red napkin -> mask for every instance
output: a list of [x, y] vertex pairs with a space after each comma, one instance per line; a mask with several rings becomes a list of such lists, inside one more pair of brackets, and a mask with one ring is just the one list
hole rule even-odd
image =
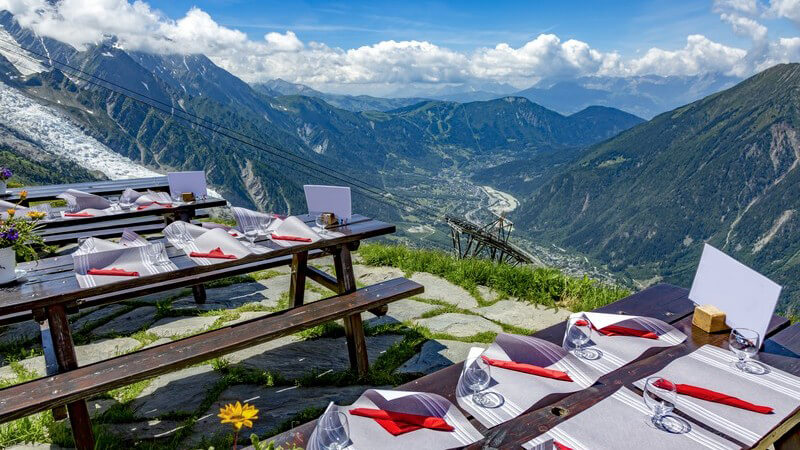
[[556, 450], [571, 450], [573, 449], [556, 441], [553, 442], [553, 443]]
[[309, 242], [313, 241], [309, 238], [307, 238], [285, 235], [280, 235], [272, 234], [271, 237], [274, 240], [284, 240], [302, 242]]
[[446, 423], [445, 419], [438, 417], [426, 416], [367, 408], [356, 408], [349, 411], [350, 414], [370, 418], [375, 420], [385, 429], [394, 436], [417, 430], [424, 428], [441, 431], [453, 431], [454, 427]]
[[658, 380], [653, 384], [660, 389], [669, 389], [674, 385], [677, 393], [700, 399], [727, 405], [763, 414], [769, 414], [773, 412], [773, 408], [765, 406], [756, 405], [728, 395], [703, 388], [685, 384], [675, 384], [663, 378]]
[[522, 363], [492, 359], [482, 355], [482, 359], [490, 365], [534, 375], [550, 378], [558, 380], [572, 382], [573, 380], [564, 372], [556, 370], [543, 368], [538, 366]]
[[210, 258], [227, 259], [238, 259], [235, 255], [230, 254], [226, 254], [221, 250], [222, 249], [218, 247], [207, 253], [199, 252], [191, 252], [189, 256], [194, 257]]
[[[614, 325], [610, 325], [598, 330], [592, 326], [593, 329], [598, 332], [607, 336], [628, 336], [645, 338], [650, 339], [657, 339], [659, 338], [657, 334], [650, 331], [631, 328]], [[575, 324], [581, 326], [586, 326], [589, 322], [582, 319], [576, 321]]]
[[91, 214], [86, 212], [83, 212], [79, 213], [64, 213], [64, 216], [67, 217], [93, 217], [95, 216]]
[[171, 208], [174, 206], [170, 203], [152, 202], [150, 203], [141, 205], [137, 207], [137, 210], [141, 210], [145, 209], [154, 204], [159, 205], [166, 208]]
[[110, 269], [90, 269], [86, 274], [93, 275], [121, 276], [127, 276], [138, 277], [140, 273], [133, 271], [127, 271], [123, 269], [115, 268]]

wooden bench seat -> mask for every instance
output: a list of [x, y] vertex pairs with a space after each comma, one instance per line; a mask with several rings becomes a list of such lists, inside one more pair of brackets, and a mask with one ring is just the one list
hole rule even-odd
[[[342, 318], [356, 318], [355, 322], [361, 325], [360, 313], [395, 301], [423, 293], [423, 285], [403, 278], [397, 278], [345, 294], [338, 295], [259, 318], [124, 355], [0, 390], [0, 423], [82, 400], [93, 395], [169, 372], [306, 329], [323, 323]], [[360, 332], [347, 331], [351, 365], [356, 358], [355, 354], [366, 346], [362, 327]]]

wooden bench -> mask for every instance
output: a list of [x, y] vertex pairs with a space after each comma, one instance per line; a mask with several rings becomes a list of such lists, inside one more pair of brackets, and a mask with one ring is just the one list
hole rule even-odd
[[[170, 372], [308, 328], [342, 318], [358, 324], [359, 330], [348, 330], [347, 343], [351, 364], [355, 369], [359, 353], [366, 347], [360, 313], [401, 299], [420, 294], [424, 291], [423, 286], [410, 280], [397, 278], [361, 289], [255, 319], [81, 367], [0, 390], [0, 423], [5, 422], [66, 404], [71, 417], [87, 417], [85, 398], [122, 386]], [[73, 423], [73, 433], [79, 448], [92, 448], [91, 423], [77, 424]], [[51, 323], [50, 328], [70, 325]]]

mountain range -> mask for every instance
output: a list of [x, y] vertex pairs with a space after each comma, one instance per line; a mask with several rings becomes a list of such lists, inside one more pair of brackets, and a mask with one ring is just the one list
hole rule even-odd
[[362, 95], [357, 96], [325, 93], [304, 85], [278, 79], [252, 85], [256, 90], [270, 96], [299, 95], [321, 98], [333, 106], [354, 111], [374, 110], [385, 111], [410, 105], [430, 99], [463, 103], [492, 100], [508, 96], [524, 97], [540, 105], [565, 115], [573, 114], [591, 106], [604, 106], [616, 108], [646, 118], [651, 118], [660, 113], [691, 102], [732, 86], [742, 80], [736, 77], [707, 73], [691, 76], [671, 76], [665, 77], [652, 75], [625, 77], [583, 77], [572, 80], [544, 80], [529, 88], [520, 90], [506, 84], [493, 83], [458, 85], [437, 89], [417, 89], [412, 97], [399, 92], [397, 97], [385, 98]]
[[528, 225], [527, 231], [533, 238], [582, 252], [606, 264], [611, 271], [626, 273], [637, 279], [653, 281], [653, 276], [683, 285], [690, 285], [704, 241], [712, 244], [785, 286], [782, 308], [800, 304], [800, 242], [797, 238], [800, 227], [800, 114], [800, 64], [785, 64], [768, 69], [729, 89], [665, 113], [594, 146], [544, 180], [524, 181], [531, 172], [510, 162], [494, 169], [494, 176], [517, 179], [503, 186], [524, 197], [513, 218]]

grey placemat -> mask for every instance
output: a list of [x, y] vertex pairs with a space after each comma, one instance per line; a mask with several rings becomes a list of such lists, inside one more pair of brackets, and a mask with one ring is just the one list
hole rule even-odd
[[86, 273], [91, 269], [106, 269], [117, 268], [125, 270], [138, 272], [140, 277], [177, 270], [176, 266], [172, 263], [160, 265], [155, 265], [147, 253], [147, 247], [157, 247], [162, 257], [167, 257], [163, 242], [148, 245], [77, 255], [73, 256], [75, 274], [79, 285], [84, 288], [109, 284], [120, 281], [129, 280], [136, 277], [120, 276], [92, 275]]
[[[591, 350], [595, 359], [583, 359], [584, 362], [604, 374], [609, 373], [635, 360], [649, 349], [670, 347], [682, 343], [686, 338], [685, 334], [663, 321], [647, 317], [588, 312], [574, 313], [570, 318], [581, 317], [588, 319], [595, 327], [599, 329], [609, 325], [616, 325], [655, 332], [660, 338], [652, 339], [628, 336], [606, 336], [597, 331], [593, 330], [591, 334], [591, 341], [583, 347]], [[568, 349], [573, 349], [572, 343], [567, 342], [565, 336], [564, 347]]]
[[655, 427], [650, 420], [651, 414], [640, 396], [626, 388], [621, 388], [612, 395], [523, 445], [525, 449], [552, 449], [552, 443], [546, 444], [551, 440], [575, 450], [651, 450], [702, 449], [723, 450], [740, 448], [736, 444], [688, 422], [684, 433], [671, 433]]
[[[791, 414], [800, 404], [800, 378], [774, 368], [769, 368], [769, 373], [762, 375], [745, 373], [734, 367], [733, 363], [738, 360], [731, 351], [710, 345], [706, 345], [690, 354], [675, 360], [652, 376], [659, 376], [677, 384], [687, 384], [730, 395], [755, 404], [772, 407], [775, 411], [771, 414], [763, 414], [678, 394], [676, 407], [691, 417], [750, 446], [756, 443]], [[634, 383], [637, 387], [643, 388], [645, 378]]]
[[592, 385], [603, 374], [555, 344], [534, 337], [500, 333], [490, 347], [485, 350], [476, 347], [470, 350], [465, 366], [482, 354], [489, 358], [535, 365], [540, 367], [567, 372], [573, 382], [548, 378], [493, 366], [490, 369], [492, 380], [488, 388], [481, 393], [491, 394], [494, 401], [490, 406], [480, 406], [472, 400], [472, 393], [463, 382], [463, 370], [456, 391], [458, 404], [481, 422], [485, 427], [492, 427], [519, 416], [536, 403], [551, 394], [576, 392]]
[[230, 260], [227, 259], [195, 257], [190, 256], [192, 252], [207, 253], [219, 247], [226, 254], [233, 254], [239, 259], [251, 254], [263, 254], [269, 252], [269, 248], [258, 245], [252, 246], [246, 245], [238, 239], [232, 236], [224, 228], [217, 228], [209, 229], [184, 222], [189, 238], [188, 242], [181, 242], [178, 237], [177, 226], [178, 222], [173, 222], [162, 231], [172, 245], [184, 251], [187, 256], [198, 265], [211, 265]]
[[[472, 426], [464, 415], [448, 400], [436, 394], [418, 392], [368, 389], [350, 406], [329, 405], [329, 411], [336, 410], [345, 412], [349, 423], [351, 444], [347, 449], [362, 450], [380, 449], [385, 450], [447, 449], [465, 446], [480, 440], [484, 437]], [[455, 431], [442, 431], [422, 429], [396, 436], [391, 435], [373, 419], [352, 415], [346, 412], [355, 408], [374, 408], [410, 414], [441, 417], [450, 425], [454, 427]], [[321, 450], [316, 428], [308, 440], [307, 450]]]

